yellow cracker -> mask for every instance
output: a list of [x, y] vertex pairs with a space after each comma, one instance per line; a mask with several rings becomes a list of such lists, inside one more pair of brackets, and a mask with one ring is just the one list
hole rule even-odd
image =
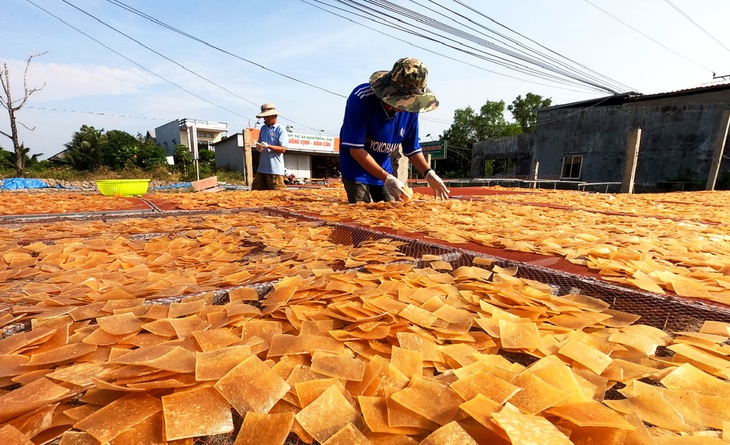
[[514, 322], [509, 320], [499, 319], [499, 326], [500, 338], [502, 343], [502, 347], [508, 349], [518, 349], [533, 350], [539, 348], [542, 342], [540, 334], [535, 323], [527, 322]]
[[251, 356], [242, 362], [230, 371], [215, 384], [215, 388], [221, 393], [238, 412], [244, 414], [250, 411], [266, 413], [286, 394], [290, 387], [280, 376], [255, 356]]
[[359, 415], [350, 403], [336, 387], [330, 387], [310, 404], [304, 408], [294, 416], [301, 426], [315, 439], [320, 442], [324, 442], [348, 424], [356, 421]]
[[558, 350], [559, 353], [590, 369], [594, 372], [599, 375], [608, 367], [612, 360], [609, 356], [590, 346], [577, 340], [571, 340]]
[[294, 423], [294, 412], [287, 412], [266, 414], [253, 412], [246, 413], [242, 427], [236, 437], [234, 445], [256, 445], [260, 444], [283, 445], [289, 434]]
[[413, 427], [392, 426], [389, 422], [389, 413], [387, 401], [385, 397], [375, 397], [359, 396], [358, 401], [362, 415], [366, 424], [371, 431], [378, 433], [385, 433], [406, 435], [411, 434], [417, 434], [423, 431], [422, 429]]
[[506, 432], [512, 444], [519, 445], [572, 445], [572, 443], [564, 433], [543, 417], [528, 415], [522, 413], [510, 404], [507, 404], [501, 411], [493, 414], [493, 417], [498, 425]]
[[469, 445], [478, 445], [478, 443], [457, 421], [453, 421], [439, 428], [421, 441], [419, 445], [448, 445], [452, 444]]
[[[458, 411], [458, 407], [463, 401], [452, 389], [434, 380], [414, 376], [408, 387], [396, 392], [391, 395], [392, 400], [403, 406], [428, 419], [439, 424], [443, 425], [455, 419]], [[438, 404], [433, 403], [434, 400], [439, 400]]]
[[200, 436], [209, 436], [231, 432], [234, 428], [230, 406], [224, 397], [212, 387], [204, 387], [162, 396], [162, 403], [165, 426], [165, 438], [169, 441]]
[[602, 427], [629, 430], [635, 430], [636, 428], [622, 416], [604, 405], [593, 401], [578, 403], [566, 404], [548, 409], [547, 414], [553, 415], [568, 420], [574, 424], [583, 427]]
[[221, 378], [239, 364], [252, 355], [250, 346], [238, 345], [240, 346], [231, 346], [224, 348], [209, 352], [196, 353], [195, 368], [195, 377], [198, 381], [217, 380]]
[[73, 425], [75, 429], [79, 429], [88, 433], [101, 442], [106, 442], [113, 439], [123, 432], [162, 410], [162, 404], [160, 400], [146, 393], [133, 393], [116, 400], [98, 410]]

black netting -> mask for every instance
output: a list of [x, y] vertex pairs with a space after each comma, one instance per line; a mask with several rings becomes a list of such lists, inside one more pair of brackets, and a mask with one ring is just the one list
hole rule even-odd
[[[730, 322], [730, 308], [722, 306], [669, 295], [660, 295], [618, 286], [595, 279], [596, 274], [584, 268], [574, 266], [563, 259], [494, 249], [489, 251], [502, 253], [503, 257], [476, 252], [458, 247], [449, 247], [441, 243], [428, 242], [412, 237], [359, 227], [349, 224], [330, 224], [335, 227], [331, 241], [341, 244], [350, 244], [357, 245], [370, 239], [393, 238], [405, 243], [398, 249], [405, 255], [419, 259], [427, 254], [439, 256], [455, 268], [462, 266], [472, 266], [474, 257], [492, 258], [498, 266], [506, 268], [516, 266], [518, 270], [518, 277], [534, 280], [555, 287], [557, 295], [578, 293], [597, 298], [611, 305], [611, 309], [627, 312], [641, 316], [640, 322], [669, 332], [680, 331], [697, 331], [705, 320]], [[312, 220], [317, 219], [310, 216], [299, 215], [279, 209], [275, 211], [268, 210], [273, 213]], [[544, 267], [533, 263], [561, 265], [559, 269]], [[527, 257], [529, 262], [516, 261], [511, 258]], [[583, 274], [571, 273], [563, 269], [571, 269], [583, 272]], [[418, 265], [423, 266], [419, 260]]]

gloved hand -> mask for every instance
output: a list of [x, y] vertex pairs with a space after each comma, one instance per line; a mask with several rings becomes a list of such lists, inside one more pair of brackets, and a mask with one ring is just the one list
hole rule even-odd
[[257, 151], [262, 152], [264, 148], [268, 148], [268, 143], [264, 142], [258, 142], [257, 141], [256, 146]]
[[426, 179], [429, 185], [434, 191], [434, 196], [438, 199], [448, 200], [450, 191], [447, 188], [443, 181], [433, 170], [429, 170], [426, 175]]
[[404, 183], [394, 176], [389, 174], [385, 181], [385, 185], [390, 195], [396, 200], [402, 200], [402, 198], [406, 193], [404, 189]]

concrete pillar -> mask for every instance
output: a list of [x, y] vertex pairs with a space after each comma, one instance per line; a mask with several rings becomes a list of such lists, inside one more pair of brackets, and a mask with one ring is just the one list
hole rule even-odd
[[719, 173], [721, 163], [728, 134], [728, 130], [730, 126], [730, 110], [725, 110], [722, 116], [719, 129], [714, 144], [713, 157], [706, 185], [706, 190], [714, 190]]
[[634, 194], [635, 174], [638, 162], [641, 134], [641, 128], [636, 128], [629, 133], [625, 158], [624, 170], [620, 191], [622, 193]]
[[243, 149], [244, 161], [244, 176], [246, 184], [250, 187], [252, 185], [255, 172], [253, 171], [252, 150], [252, 140], [251, 133], [250, 129], [243, 129], [243, 141], [244, 145]]

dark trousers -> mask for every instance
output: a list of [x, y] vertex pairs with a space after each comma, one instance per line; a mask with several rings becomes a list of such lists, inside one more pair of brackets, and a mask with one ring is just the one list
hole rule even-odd
[[389, 194], [387, 189], [384, 185], [380, 186], [354, 182], [343, 178], [343, 182], [347, 195], [349, 203], [365, 202], [365, 203], [386, 201], [387, 202], [394, 201], [394, 198]]

